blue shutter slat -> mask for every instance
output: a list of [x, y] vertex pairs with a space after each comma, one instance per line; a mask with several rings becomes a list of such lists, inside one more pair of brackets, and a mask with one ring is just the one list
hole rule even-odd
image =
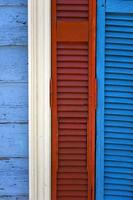
[[98, 0], [98, 22], [97, 26], [98, 30], [97, 35], [97, 68], [98, 90], [98, 99], [97, 122], [97, 176], [96, 199], [99, 200], [133, 200], [133, 0], [106, 0], [106, 4], [103, 0]]
[[[107, 80], [106, 83], [106, 85], [116, 85], [120, 86], [118, 85], [123, 86], [132, 86], [133, 85], [133, 81], [129, 81], [128, 79], [128, 81], [122, 80]], [[122, 101], [123, 102], [122, 98], [120, 101]], [[126, 102], [124, 102], [124, 103], [125, 103]], [[132, 102], [131, 101], [131, 103], [132, 103]]]

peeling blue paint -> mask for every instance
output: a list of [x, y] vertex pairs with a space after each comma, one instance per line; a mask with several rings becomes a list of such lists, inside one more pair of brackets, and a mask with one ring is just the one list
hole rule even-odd
[[0, 45], [21, 45], [27, 45], [27, 9], [26, 5], [25, 7], [20, 6], [22, 7], [13, 6], [15, 7], [7, 6], [0, 6], [0, 41]]
[[28, 62], [27, 43], [28, 39], [27, 32], [27, 0], [0, 0], [0, 73], [0, 138], [0, 200], [28, 200], [28, 134], [28, 71]]
[[11, 0], [13, 1], [9, 0], [0, 0], [0, 6], [3, 5], [4, 6], [8, 5], [13, 6], [20, 6], [27, 5], [27, 0]]

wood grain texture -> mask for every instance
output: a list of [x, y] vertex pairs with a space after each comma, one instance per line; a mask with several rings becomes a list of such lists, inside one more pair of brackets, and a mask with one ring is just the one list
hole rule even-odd
[[4, 158], [0, 158], [0, 181], [0, 194], [3, 195], [23, 195], [28, 194], [28, 189], [27, 185], [28, 177], [28, 172], [27, 168], [28, 168], [27, 162], [27, 158], [20, 158], [18, 157], [14, 158], [2, 157]]
[[0, 6], [6, 6], [6, 5], [10, 6], [8, 5], [13, 6], [23, 6], [27, 5], [27, 0], [11, 0], [13, 1], [9, 0], [0, 0]]
[[10, 6], [0, 6], [0, 19], [1, 17], [0, 24], [0, 29], [1, 27], [0, 36], [0, 45], [27, 45], [27, 8], [22, 6], [23, 7], [19, 7], [15, 6], [14, 7]]
[[28, 82], [28, 72], [27, 37], [27, 0], [0, 0], [0, 66], [0, 129], [0, 200], [28, 200]]
[[[27, 138], [28, 126], [27, 124], [23, 124], [19, 123], [20, 124], [10, 123], [6, 124], [2, 123], [4, 124], [0, 124], [0, 136], [1, 140], [0, 145], [0, 157], [18, 157], [27, 158], [28, 156], [28, 142]], [[25, 144], [24, 146], [24, 142], [25, 140]], [[5, 148], [6, 146], [6, 150], [5, 152]]]
[[28, 107], [26, 106], [19, 106], [13, 105], [15, 106], [1, 106], [0, 109], [0, 123], [3, 124], [9, 123], [22, 124], [27, 123], [28, 120], [28, 116], [27, 111]]
[[0, 81], [0, 97], [1, 95], [0, 101], [0, 105], [2, 106], [17, 105], [15, 106], [22, 105], [27, 105], [27, 100], [28, 96], [27, 91], [27, 84], [19, 83], [10, 83], [6, 82], [2, 83]]
[[[28, 68], [27, 47], [21, 46], [0, 46], [0, 71], [1, 69], [0, 76], [0, 81], [21, 82], [27, 82], [28, 77], [28, 73], [27, 72]], [[7, 58], [8, 56], [8, 60]]]
[[0, 197], [0, 200], [28, 200], [28, 198], [29, 200], [28, 195], [23, 195], [17, 196], [19, 195], [15, 196], [17, 195], [14, 196], [8, 195], [4, 195]]

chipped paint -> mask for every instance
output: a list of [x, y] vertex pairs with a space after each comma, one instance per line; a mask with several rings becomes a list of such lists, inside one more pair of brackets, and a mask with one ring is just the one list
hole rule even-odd
[[28, 200], [28, 99], [28, 91], [27, 87], [28, 75], [28, 66], [27, 43], [27, 0], [0, 0], [0, 66], [0, 108], [0, 172], [0, 200]]

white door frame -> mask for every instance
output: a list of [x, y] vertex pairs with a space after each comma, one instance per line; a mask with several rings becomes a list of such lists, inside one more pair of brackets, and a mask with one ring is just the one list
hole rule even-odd
[[30, 200], [51, 200], [51, 139], [51, 125], [50, 118], [51, 120], [50, 103], [50, 89], [49, 85], [50, 81], [51, 61], [51, 0], [29, 0], [28, 5], [28, 9], [29, 13], [28, 15], [29, 37], [29, 98], [29, 196]]

